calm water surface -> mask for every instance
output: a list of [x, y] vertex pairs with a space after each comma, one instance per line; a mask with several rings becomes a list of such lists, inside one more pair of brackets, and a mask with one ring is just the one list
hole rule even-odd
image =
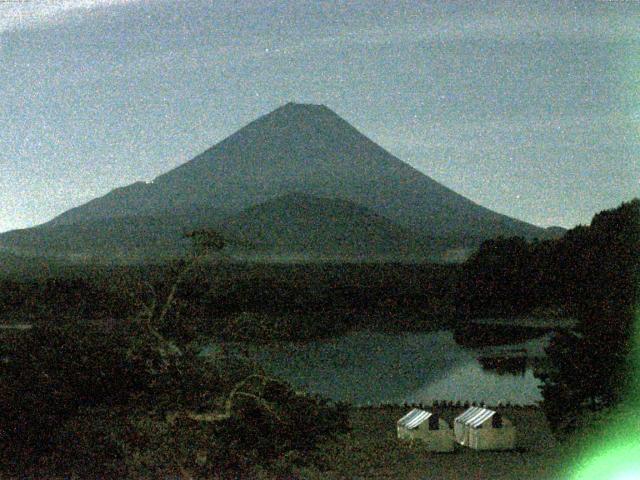
[[[429, 403], [434, 400], [484, 401], [491, 404], [508, 401], [517, 404], [531, 404], [542, 399], [538, 387], [539, 381], [528, 366], [522, 374], [499, 374], [482, 368], [477, 358], [481, 350], [462, 347], [454, 341], [452, 332], [446, 331], [404, 334], [387, 334], [363, 331], [328, 340], [319, 340], [306, 343], [286, 343], [253, 349], [251, 355], [263, 365], [266, 370], [287, 380], [296, 388], [358, 405], [383, 402], [417, 402]], [[509, 348], [524, 348], [530, 352], [540, 352], [548, 340], [546, 336]]]

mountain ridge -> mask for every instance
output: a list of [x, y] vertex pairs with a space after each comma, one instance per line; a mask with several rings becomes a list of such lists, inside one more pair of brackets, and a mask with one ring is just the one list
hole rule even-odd
[[[378, 145], [326, 106], [290, 102], [254, 120], [187, 162], [158, 176], [151, 182], [138, 182], [115, 189], [103, 196], [67, 211], [35, 229], [86, 224], [95, 220], [159, 215], [166, 219], [168, 230], [175, 229], [171, 216], [189, 216], [200, 210], [215, 209], [219, 218], [231, 218], [250, 208], [294, 192], [326, 200], [335, 199], [362, 207], [367, 211], [342, 206], [366, 217], [370, 213], [379, 216], [382, 230], [389, 231], [399, 228], [417, 237], [436, 239], [452, 248], [475, 246], [485, 239], [499, 236], [548, 237], [549, 233], [544, 229], [490, 210], [462, 196], [405, 163]], [[0, 243], [6, 242], [7, 234], [0, 236]], [[358, 216], [353, 222], [365, 221]], [[382, 229], [384, 221], [391, 223]], [[316, 217], [323, 212], [315, 210]]]

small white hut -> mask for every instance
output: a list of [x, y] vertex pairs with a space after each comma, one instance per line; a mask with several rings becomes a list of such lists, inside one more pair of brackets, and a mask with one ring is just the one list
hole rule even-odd
[[513, 424], [499, 413], [489, 409], [481, 407], [471, 407], [454, 419], [454, 431], [455, 441], [460, 444], [478, 450], [510, 450], [515, 448], [516, 438], [516, 432]]
[[419, 441], [422, 447], [429, 451], [438, 452], [450, 452], [454, 450], [454, 440], [451, 428], [447, 422], [436, 414], [419, 409], [414, 409], [397, 421], [397, 431], [399, 439], [413, 441]]

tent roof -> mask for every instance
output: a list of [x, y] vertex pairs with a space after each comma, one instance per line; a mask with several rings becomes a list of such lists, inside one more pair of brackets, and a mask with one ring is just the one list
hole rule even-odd
[[481, 407], [471, 407], [459, 416], [455, 418], [455, 422], [459, 422], [472, 427], [477, 428], [487, 420], [497, 413], [492, 410]]
[[425, 421], [432, 416], [432, 413], [419, 409], [414, 409], [398, 420], [398, 426], [404, 427], [408, 429], [413, 429], [417, 427]]

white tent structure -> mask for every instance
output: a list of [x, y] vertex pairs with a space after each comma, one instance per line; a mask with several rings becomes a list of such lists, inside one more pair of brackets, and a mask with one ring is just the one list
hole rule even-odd
[[460, 444], [478, 450], [509, 450], [515, 448], [516, 438], [516, 432], [512, 423], [500, 414], [492, 410], [481, 407], [472, 407], [454, 419], [454, 431], [455, 441]]
[[412, 441], [419, 441], [422, 447], [429, 451], [438, 452], [449, 452], [453, 451], [455, 446], [452, 431], [448, 423], [437, 415], [420, 409], [414, 409], [397, 421], [397, 430], [399, 439]]

